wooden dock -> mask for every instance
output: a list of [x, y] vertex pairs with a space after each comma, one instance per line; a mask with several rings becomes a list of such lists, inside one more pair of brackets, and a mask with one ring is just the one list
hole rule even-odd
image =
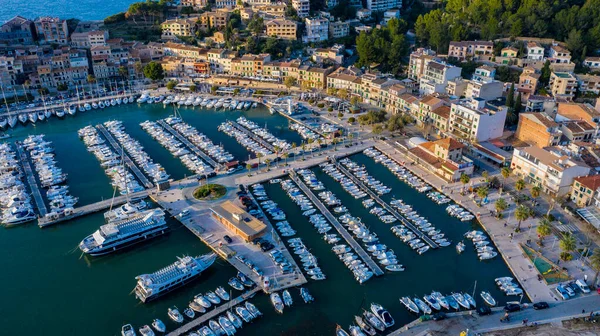
[[150, 192], [149, 190], [146, 190], [138, 192], [129, 194], [128, 196], [121, 196], [105, 200], [91, 204], [75, 208], [71, 215], [52, 218], [41, 217], [38, 221], [38, 226], [43, 227], [50, 226], [58, 223], [76, 218], [82, 216], [100, 211], [110, 208], [112, 204], [112, 206], [118, 206], [125, 203], [128, 198], [139, 198], [148, 196]]
[[201, 150], [194, 144], [190, 142], [187, 138], [174, 129], [167, 123], [163, 120], [156, 121], [164, 128], [173, 135], [180, 141], [186, 145], [192, 152], [200, 157], [206, 162], [213, 168], [216, 168], [220, 165], [215, 161], [208, 155]]
[[48, 212], [36, 180], [27, 155], [25, 151], [20, 142], [15, 142], [16, 148], [29, 185], [32, 194], [40, 217], [43, 218]]
[[[205, 323], [239, 304], [254, 296], [261, 288], [257, 286], [253, 289], [249, 291], [245, 292], [239, 296], [203, 314], [199, 317], [182, 326], [167, 334], [167, 336], [177, 336], [185, 334], [193, 330], [195, 330], [201, 327], [203, 323]], [[244, 321], [244, 325], [247, 325]]]
[[266, 141], [249, 130], [235, 121], [229, 120], [228, 122], [234, 127], [247, 135], [255, 141], [272, 152], [275, 152], [275, 149], [273, 145]]
[[17, 116], [21, 114], [27, 114], [35, 112], [43, 112], [47, 110], [63, 110], [66, 106], [75, 105], [75, 106], [79, 105], [83, 106], [84, 104], [89, 103], [90, 105], [94, 102], [105, 101], [113, 99], [129, 97], [134, 97], [138, 95], [137, 93], [128, 93], [128, 94], [95, 98], [76, 100], [70, 101], [60, 102], [53, 104], [47, 103], [44, 107], [44, 105], [26, 109], [6, 111], [6, 110], [0, 112], [0, 117], [5, 116]]
[[395, 209], [390, 205], [384, 201], [374, 192], [359, 179], [350, 172], [342, 165], [338, 161], [334, 161], [338, 169], [348, 177], [372, 198], [378, 203], [386, 210], [396, 218], [404, 225], [414, 232], [417, 236], [428, 244], [432, 248], [437, 248], [439, 247], [429, 236], [425, 234], [403, 216]]
[[293, 171], [290, 175], [291, 178], [299, 187], [311, 200], [321, 212], [329, 221], [346, 241], [356, 252], [357, 254], [376, 276], [380, 276], [384, 274], [381, 268], [372, 259], [357, 241], [354, 239], [337, 219], [318, 198], [300, 179]]
[[133, 161], [129, 157], [125, 152], [121, 150], [121, 147], [110, 133], [102, 124], [97, 124], [96, 128], [101, 131], [101, 132], [111, 145], [118, 155], [122, 155], [125, 163], [143, 185], [146, 188], [152, 188], [153, 186], [152, 182], [150, 182]]

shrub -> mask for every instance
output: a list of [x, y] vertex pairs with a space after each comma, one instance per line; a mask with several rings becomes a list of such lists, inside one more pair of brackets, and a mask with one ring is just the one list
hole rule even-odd
[[317, 107], [322, 108], [326, 105], [323, 103], [319, 103], [318, 102]]

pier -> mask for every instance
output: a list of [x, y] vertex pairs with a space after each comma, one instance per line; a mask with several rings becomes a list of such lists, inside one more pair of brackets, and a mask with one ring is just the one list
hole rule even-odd
[[[203, 314], [199, 317], [180, 327], [173, 331], [168, 333], [167, 336], [177, 336], [185, 334], [195, 329], [200, 328], [202, 324], [207, 322], [211, 319], [225, 312], [235, 306], [241, 303], [254, 296], [261, 288], [257, 286], [251, 290], [246, 292], [235, 298], [219, 306], [214, 309]], [[244, 322], [244, 325], [250, 325], [248, 324]]]
[[[75, 105], [76, 107], [80, 105], [82, 106], [87, 103], [91, 104], [95, 102], [106, 101], [110, 101], [111, 99], [124, 98], [129, 98], [134, 97], [138, 95], [137, 93], [128, 93], [128, 94], [100, 97], [70, 101], [61, 101], [55, 104], [47, 104], [30, 108], [18, 110], [12, 110], [8, 111], [4, 108], [0, 109], [0, 117], [5, 116], [17, 116], [21, 114], [27, 114], [32, 113], [43, 112], [47, 110], [61, 110], [71, 105]], [[113, 105], [107, 106], [109, 107]]]
[[350, 172], [338, 162], [334, 161], [338, 169], [341, 171], [364, 191], [379, 204], [386, 210], [400, 221], [404, 225], [412, 231], [421, 239], [427, 243], [430, 247], [435, 249], [439, 247], [429, 236], [425, 234], [403, 216], [390, 205], [384, 201], [374, 192], [359, 179]]
[[121, 147], [110, 133], [101, 123], [95, 126], [104, 136], [109, 142], [113, 148], [117, 153], [123, 157], [125, 163], [134, 174], [139, 180], [146, 188], [152, 188], [153, 185], [140, 170], [137, 166], [129, 157], [125, 152], [121, 150]]
[[75, 208], [71, 214], [66, 216], [47, 217], [43, 217], [38, 220], [38, 226], [42, 228], [44, 227], [53, 225], [65, 221], [107, 209], [113, 206], [118, 206], [127, 202], [128, 199], [133, 198], [142, 198], [149, 195], [149, 190], [145, 190], [138, 192], [105, 200], [91, 204]]
[[290, 175], [291, 178], [310, 199], [335, 228], [351, 247], [355, 250], [357, 254], [376, 276], [380, 276], [384, 274], [382, 270], [371, 258], [362, 247], [348, 232], [337, 219], [323, 204], [314, 194], [298, 177], [293, 171]]
[[200, 157], [206, 162], [213, 168], [216, 168], [220, 165], [209, 156], [201, 150], [194, 144], [190, 142], [187, 138], [174, 129], [167, 123], [163, 120], [159, 120], [156, 122], [173, 135], [180, 141], [186, 145], [192, 152]]
[[32, 169], [27, 156], [20, 142], [16, 142], [15, 145], [22, 165], [25, 172], [30, 189], [35, 201], [38, 212], [40, 217], [43, 218], [47, 213], [47, 209], [38, 186]]
[[229, 123], [237, 129], [242, 132], [249, 136], [252, 139], [258, 143], [272, 152], [276, 152], [274, 146], [255, 134], [246, 128], [235, 121], [230, 120]]

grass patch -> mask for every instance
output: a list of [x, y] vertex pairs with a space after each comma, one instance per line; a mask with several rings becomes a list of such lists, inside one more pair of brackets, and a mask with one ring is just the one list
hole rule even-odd
[[122, 38], [126, 40], [134, 40], [146, 42], [155, 41], [159, 40], [161, 36], [161, 29], [160, 25], [151, 23], [146, 23], [142, 21], [135, 22], [127, 20], [106, 24], [105, 25], [106, 29], [108, 29], [111, 38]]
[[226, 187], [222, 185], [218, 184], [208, 184], [200, 187], [195, 190], [193, 194], [194, 198], [201, 200], [214, 200], [223, 197], [226, 193]]
[[570, 279], [569, 275], [565, 272], [561, 270], [558, 266], [551, 262], [546, 258], [542, 256], [536, 251], [526, 246], [520, 245], [525, 253], [532, 262], [538, 271], [543, 277], [547, 284], [553, 284], [562, 282]]

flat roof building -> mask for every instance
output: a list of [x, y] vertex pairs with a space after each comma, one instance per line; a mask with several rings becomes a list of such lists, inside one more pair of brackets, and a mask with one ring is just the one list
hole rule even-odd
[[225, 226], [229, 230], [243, 239], [247, 242], [249, 242], [265, 234], [267, 230], [266, 224], [252, 216], [242, 209], [230, 201], [225, 202], [212, 208], [211, 207], [212, 216]]

